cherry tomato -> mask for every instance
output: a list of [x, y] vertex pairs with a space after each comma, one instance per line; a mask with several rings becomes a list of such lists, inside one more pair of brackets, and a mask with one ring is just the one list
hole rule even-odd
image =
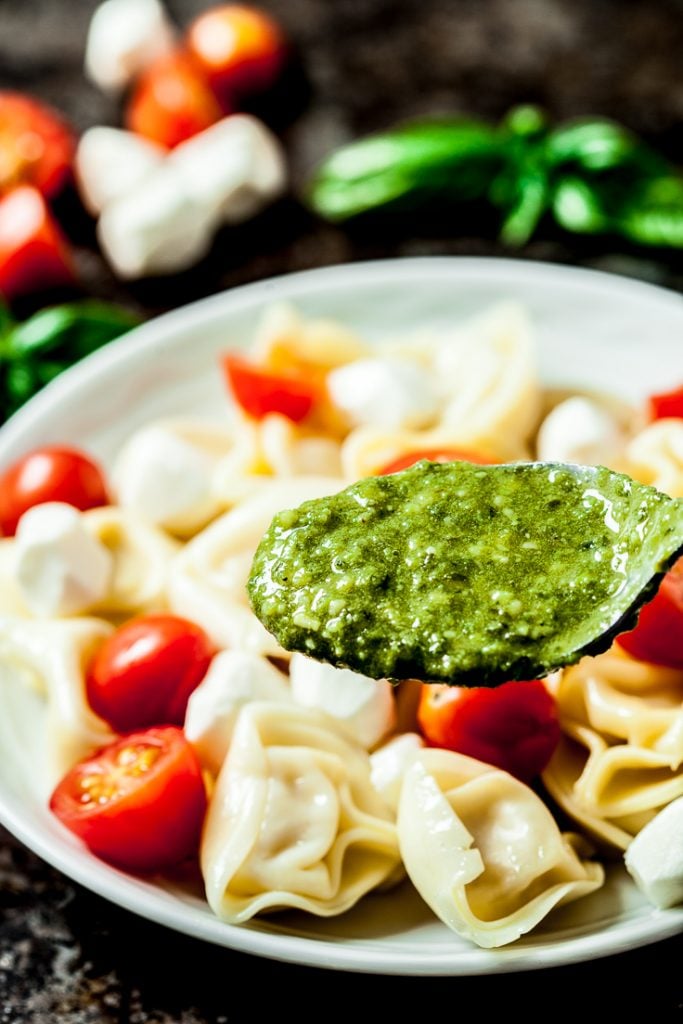
[[112, 726], [114, 730], [121, 733], [151, 725], [182, 725], [189, 697], [206, 673], [214, 652], [211, 642], [202, 629], [190, 621], [173, 615], [158, 614], [139, 617], [124, 624], [106, 640], [95, 656], [87, 672], [87, 696], [92, 709]]
[[15, 92], [0, 92], [0, 194], [8, 191], [20, 184], [31, 184], [49, 199], [62, 188], [70, 174], [76, 146], [75, 136], [68, 124], [57, 112], [30, 97]]
[[211, 8], [199, 16], [189, 27], [186, 46], [202, 70], [221, 101], [229, 101], [232, 97], [265, 91], [276, 81], [286, 62], [287, 47], [284, 36], [277, 22], [264, 12], [252, 7], [234, 4], [227, 4]]
[[141, 76], [134, 90], [125, 114], [126, 126], [132, 131], [170, 149], [207, 128], [221, 118], [222, 112], [214, 95], [201, 72], [189, 56], [179, 50], [155, 60]]
[[0, 477], [0, 532], [6, 536], [14, 536], [19, 518], [30, 508], [41, 503], [54, 501], [68, 503], [81, 511], [108, 504], [107, 490], [103, 474], [98, 465], [86, 454], [76, 449], [57, 446], [47, 446], [32, 451], [11, 465]]
[[378, 470], [376, 475], [387, 475], [399, 472], [410, 467], [419, 461], [426, 460], [442, 463], [457, 461], [464, 461], [481, 465], [492, 464], [496, 461], [483, 454], [466, 450], [452, 449], [423, 449], [405, 453]]
[[223, 357], [222, 363], [228, 385], [236, 401], [247, 414], [258, 420], [271, 413], [278, 413], [297, 423], [305, 419], [311, 412], [321, 396], [318, 386], [301, 376], [272, 374], [257, 367], [237, 355], [230, 354]]
[[667, 418], [683, 418], [683, 385], [669, 392], [652, 395], [648, 401], [648, 406], [649, 418], [652, 420]]
[[48, 287], [74, 283], [74, 273], [69, 246], [51, 213], [42, 194], [35, 188], [25, 185], [16, 188], [0, 198], [0, 292], [8, 299]]
[[633, 657], [640, 660], [669, 667], [683, 669], [683, 559], [680, 559], [673, 568], [664, 578], [654, 599], [642, 608], [635, 629], [620, 635], [616, 642]]
[[66, 827], [82, 839], [97, 856], [123, 869], [144, 872], [160, 870], [196, 854], [206, 807], [206, 794], [200, 766], [193, 749], [178, 727], [164, 727], [131, 733], [77, 764], [56, 787], [50, 799], [50, 808]]
[[560, 731], [555, 702], [541, 680], [506, 683], [496, 688], [471, 688], [433, 684], [424, 684], [418, 709], [418, 721], [423, 734], [430, 744], [455, 751], [501, 768], [525, 782], [531, 780], [544, 769], [559, 742]]

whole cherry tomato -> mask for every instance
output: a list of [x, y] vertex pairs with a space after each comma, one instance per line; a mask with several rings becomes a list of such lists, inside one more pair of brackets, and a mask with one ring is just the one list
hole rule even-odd
[[681, 386], [669, 392], [656, 394], [651, 396], [648, 401], [648, 406], [649, 418], [652, 420], [667, 418], [683, 418], [683, 384]]
[[223, 357], [222, 362], [227, 383], [236, 401], [247, 414], [258, 420], [272, 413], [277, 413], [297, 423], [302, 421], [310, 414], [320, 397], [320, 391], [317, 385], [302, 376], [273, 374], [249, 363], [246, 359], [230, 354]]
[[176, 51], [154, 61], [141, 76], [134, 90], [125, 114], [126, 126], [132, 131], [170, 149], [214, 124], [222, 115], [218, 102], [201, 71], [190, 57], [181, 51]]
[[128, 735], [77, 764], [56, 787], [50, 799], [50, 810], [99, 857], [123, 869], [141, 872], [159, 871], [196, 854], [207, 803], [201, 769], [193, 749], [178, 727], [148, 729]]
[[673, 568], [664, 578], [654, 599], [641, 609], [636, 628], [617, 637], [617, 643], [633, 657], [639, 660], [674, 668], [683, 669], [683, 559], [680, 559]]
[[62, 188], [70, 174], [76, 146], [75, 136], [69, 125], [56, 111], [32, 98], [18, 93], [2, 91], [0, 95], [0, 193], [4, 193], [21, 184], [31, 184], [49, 199]]
[[47, 446], [32, 451], [11, 465], [0, 477], [0, 532], [6, 536], [13, 536], [20, 518], [30, 507], [47, 502], [65, 502], [80, 510], [84, 510], [108, 504], [108, 497], [104, 476], [98, 465], [86, 454], [74, 448], [55, 446]]
[[12, 190], [0, 198], [0, 292], [8, 299], [48, 287], [74, 283], [74, 273], [69, 246], [50, 211], [42, 194], [38, 189], [24, 184]]
[[418, 722], [425, 737], [431, 745], [446, 748], [498, 767], [527, 782], [540, 773], [549, 761], [559, 741], [560, 728], [554, 699], [540, 680], [505, 683], [497, 688], [448, 686], [443, 684], [424, 684], [418, 708]]
[[183, 724], [189, 696], [205, 675], [215, 650], [203, 629], [188, 620], [169, 614], [145, 615], [125, 623], [109, 637], [98, 651], [88, 669], [86, 683], [88, 700], [94, 711], [120, 733], [152, 725]]
[[399, 472], [412, 466], [422, 460], [427, 460], [442, 463], [457, 461], [464, 461], [477, 464], [494, 464], [495, 460], [484, 454], [466, 450], [450, 449], [421, 449], [405, 453], [378, 470], [376, 475], [387, 475]]
[[226, 4], [211, 8], [199, 16], [191, 25], [187, 34], [187, 47], [222, 102], [230, 101], [232, 97], [261, 92], [273, 85], [286, 63], [287, 47], [281, 28], [273, 18], [257, 8], [235, 4]]

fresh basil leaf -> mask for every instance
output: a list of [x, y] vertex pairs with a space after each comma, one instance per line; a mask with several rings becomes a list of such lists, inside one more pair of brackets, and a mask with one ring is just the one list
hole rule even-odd
[[139, 322], [138, 318], [121, 307], [93, 300], [85, 300], [44, 309], [14, 328], [9, 338], [12, 354], [23, 357], [40, 356], [57, 351], [70, 361], [76, 361], [129, 330]]
[[351, 144], [333, 153], [318, 170], [309, 189], [308, 200], [313, 209], [328, 220], [340, 221], [399, 202], [413, 203], [443, 195], [455, 201], [466, 201], [486, 194], [492, 177], [502, 166], [504, 147], [502, 137], [496, 129], [482, 122], [461, 120], [413, 123]]
[[555, 168], [568, 164], [589, 172], [604, 171], [627, 167], [638, 168], [641, 173], [660, 174], [667, 165], [666, 161], [626, 128], [612, 121], [595, 119], [573, 122], [559, 127], [549, 133], [545, 142], [545, 159], [549, 167]]
[[683, 248], [683, 179], [671, 176], [646, 182], [640, 192], [631, 196], [620, 212], [618, 227], [626, 237], [641, 244], [679, 248]]
[[552, 210], [557, 223], [566, 230], [578, 233], [598, 233], [610, 230], [610, 218], [606, 213], [603, 203], [596, 189], [580, 178], [573, 176], [559, 181], [555, 188], [552, 203]]

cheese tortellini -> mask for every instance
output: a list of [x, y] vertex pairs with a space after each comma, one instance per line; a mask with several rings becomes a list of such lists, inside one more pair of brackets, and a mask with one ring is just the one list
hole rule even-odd
[[636, 479], [642, 482], [656, 487], [674, 497], [683, 497], [683, 419], [662, 419], [651, 424], [633, 438], [626, 450], [626, 471]]
[[216, 915], [231, 923], [241, 923], [263, 911], [294, 907], [321, 916], [339, 914], [353, 906], [363, 895], [393, 877], [400, 863], [396, 829], [389, 810], [371, 784], [368, 754], [337, 731], [334, 721], [319, 711], [270, 702], [256, 702], [244, 707], [237, 719], [227, 757], [217, 781], [207, 816], [201, 850], [201, 862], [208, 900]]
[[417, 753], [406, 772], [401, 793], [398, 818], [399, 843], [404, 864], [412, 883], [437, 916], [458, 934], [487, 949], [508, 944], [535, 927], [554, 907], [593, 892], [603, 884], [604, 872], [599, 864], [582, 858], [580, 837], [562, 835], [548, 808], [530, 788], [504, 772], [470, 758], [439, 748]]

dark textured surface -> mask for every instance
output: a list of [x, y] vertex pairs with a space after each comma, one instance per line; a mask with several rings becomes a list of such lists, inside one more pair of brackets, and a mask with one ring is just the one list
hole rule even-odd
[[[683, 1010], [682, 939], [577, 967], [489, 979], [396, 979], [338, 975], [269, 963], [198, 943], [137, 919], [66, 881], [4, 833], [0, 841], [0, 1024], [12, 1022], [234, 1024], [279, 1018], [322, 1019], [350, 1015], [362, 1021], [454, 1016], [551, 1019], [562, 1009], [582, 1019], [675, 1019]], [[542, 102], [556, 118], [592, 113], [615, 116], [679, 160], [683, 151], [683, 3], [648, 0], [270, 0], [262, 5], [279, 15], [299, 47], [310, 84], [310, 103], [284, 133], [296, 184], [332, 146], [403, 117], [447, 111], [474, 112], [497, 118], [514, 102]], [[60, 203], [77, 250], [79, 268], [87, 292], [118, 299], [148, 315], [229, 286], [283, 272], [357, 259], [439, 253], [505, 255], [490, 233], [459, 235], [459, 225], [446, 221], [438, 233], [416, 224], [383, 237], [322, 226], [288, 198], [247, 227], [223, 233], [206, 262], [183, 277], [124, 286], [114, 279], [92, 245], [92, 225], [68, 195]], [[81, 128], [104, 121], [115, 124], [119, 109], [84, 81], [81, 70], [84, 37], [94, 0], [0, 0], [0, 86], [28, 90], [55, 103]], [[522, 257], [597, 266], [683, 289], [683, 259], [680, 254], [624, 251], [604, 241], [572, 241], [544, 235], [521, 252]], [[207, 5], [201, 0], [176, 0], [168, 6], [182, 22]], [[417, 1010], [407, 1011], [409, 997], [417, 999]]]

